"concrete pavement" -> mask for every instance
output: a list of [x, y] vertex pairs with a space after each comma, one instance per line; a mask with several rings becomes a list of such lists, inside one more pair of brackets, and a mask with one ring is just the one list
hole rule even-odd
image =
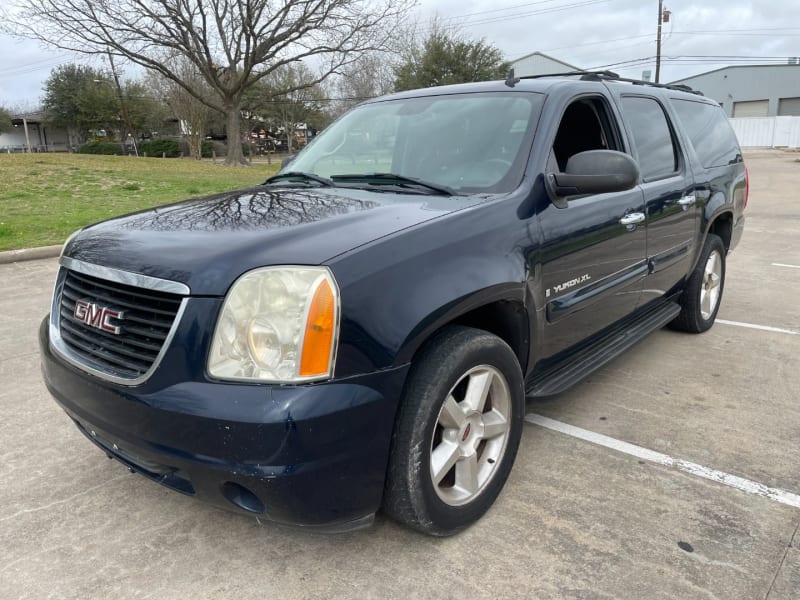
[[[515, 469], [495, 507], [478, 524], [454, 538], [432, 539], [413, 533], [380, 516], [372, 529], [338, 536], [324, 536], [266, 525], [208, 507], [129, 473], [85, 440], [45, 391], [38, 370], [36, 329], [48, 309], [56, 259], [0, 265], [0, 535], [0, 598], [577, 598], [693, 598], [797, 600], [800, 596], [800, 509], [693, 476], [527, 423]], [[700, 337], [661, 330], [569, 392], [547, 402], [529, 402], [528, 411], [800, 495], [800, 335], [720, 324]], [[731, 256], [720, 319], [800, 332], [800, 269], [772, 264], [800, 265], [800, 164], [781, 152], [760, 152], [747, 156], [752, 178], [747, 230], [740, 246]]]

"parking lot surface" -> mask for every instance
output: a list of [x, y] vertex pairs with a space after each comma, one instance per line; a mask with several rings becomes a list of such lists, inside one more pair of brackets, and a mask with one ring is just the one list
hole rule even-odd
[[[800, 599], [800, 507], [793, 503], [800, 493], [800, 231], [800, 154], [765, 151], [747, 154], [752, 184], [744, 240], [730, 257], [719, 323], [702, 336], [660, 330], [571, 390], [555, 398], [527, 403], [531, 420], [570, 425], [607, 438], [581, 439], [570, 433], [527, 422], [515, 468], [503, 493], [486, 517], [464, 533], [448, 539], [429, 538], [401, 528], [381, 515], [370, 529], [334, 537], [281, 528], [213, 509], [132, 474], [88, 443], [49, 396], [40, 379], [36, 331], [48, 308], [57, 263], [55, 259], [0, 265], [0, 569], [0, 598], [643, 598]], [[610, 439], [746, 480], [742, 490], [626, 451], [627, 446], [608, 447], [595, 441]]]

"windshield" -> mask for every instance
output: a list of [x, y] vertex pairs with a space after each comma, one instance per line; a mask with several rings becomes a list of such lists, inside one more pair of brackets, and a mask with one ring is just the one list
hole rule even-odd
[[378, 102], [357, 107], [326, 129], [282, 171], [301, 172], [328, 178], [344, 175], [389, 173], [443, 187], [462, 193], [500, 193], [512, 191], [519, 185], [529, 153], [534, 129], [542, 102], [541, 94], [519, 92], [502, 92], [430, 96]]

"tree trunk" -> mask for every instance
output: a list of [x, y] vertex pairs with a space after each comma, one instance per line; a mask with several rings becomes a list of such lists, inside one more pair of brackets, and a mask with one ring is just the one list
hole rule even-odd
[[203, 137], [200, 133], [194, 132], [188, 137], [191, 158], [197, 160], [201, 160], [202, 156], [202, 145]]
[[287, 138], [287, 151], [288, 155], [292, 155], [293, 151], [294, 131], [291, 123], [285, 122], [284, 127]]
[[67, 127], [68, 151], [71, 153], [76, 151], [81, 141], [78, 138], [77, 133], [74, 127]]
[[243, 155], [241, 135], [241, 118], [240, 101], [236, 100], [229, 104], [226, 104], [226, 123], [227, 145], [227, 153], [225, 161], [225, 165], [237, 166], [248, 165]]

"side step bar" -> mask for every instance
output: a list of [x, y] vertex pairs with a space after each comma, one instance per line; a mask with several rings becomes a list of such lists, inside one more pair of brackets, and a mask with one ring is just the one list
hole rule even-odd
[[655, 330], [662, 327], [674, 319], [680, 313], [681, 307], [676, 302], [667, 302], [639, 315], [634, 321], [612, 330], [586, 347], [567, 357], [562, 361], [540, 373], [536, 373], [526, 381], [526, 397], [543, 397], [558, 394], [566, 390], [591, 373], [616, 357]]

